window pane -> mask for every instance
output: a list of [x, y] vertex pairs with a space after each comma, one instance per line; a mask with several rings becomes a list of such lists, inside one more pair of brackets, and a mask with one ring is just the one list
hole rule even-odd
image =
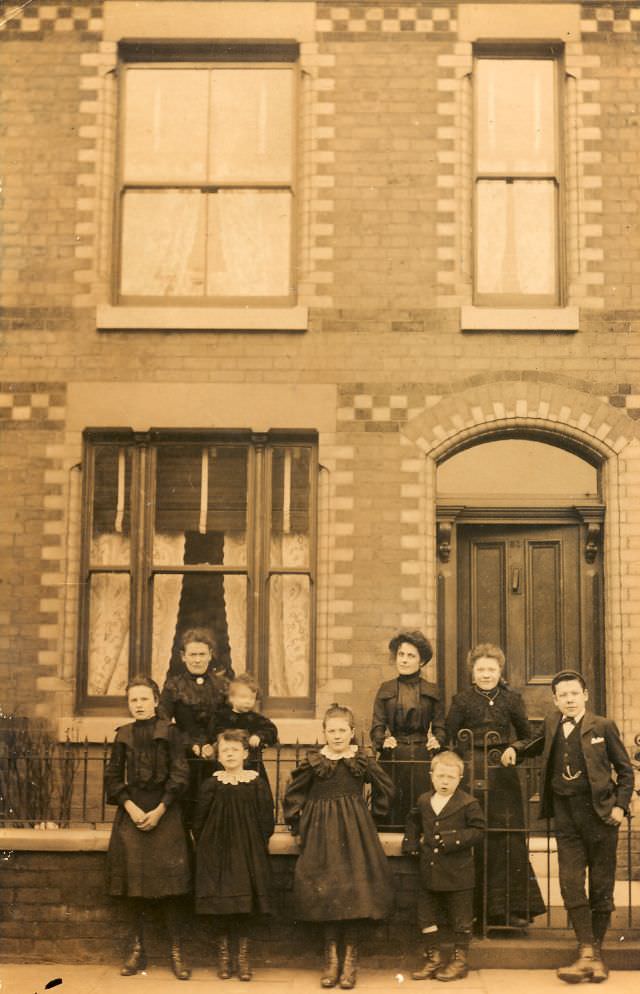
[[94, 488], [90, 561], [92, 565], [128, 565], [130, 557], [129, 541], [131, 504], [131, 450], [125, 446], [101, 445], [94, 449]]
[[246, 446], [228, 446], [173, 445], [158, 447], [156, 469], [156, 503], [154, 545], [154, 563], [163, 565], [202, 564], [236, 566], [244, 566], [247, 560], [246, 543], [247, 515], [247, 463], [248, 451]]
[[168, 183], [174, 181], [204, 182], [206, 177], [208, 99], [208, 71], [204, 69], [139, 68], [126, 70], [124, 130], [124, 183], [152, 181]]
[[556, 195], [554, 181], [520, 181], [508, 183], [501, 181], [479, 181], [477, 185], [477, 271], [476, 290], [482, 294], [525, 295], [539, 294], [555, 296], [557, 292], [556, 265]]
[[536, 172], [555, 173], [556, 153], [554, 82], [557, 64], [552, 60], [479, 59], [476, 65], [476, 86], [477, 90], [476, 123], [477, 172], [501, 173], [507, 176], [519, 172]]
[[285, 191], [258, 191], [237, 190], [219, 192], [208, 196], [207, 293], [213, 296], [287, 296], [291, 293], [290, 278], [291, 228], [291, 194]]
[[103, 573], [92, 575], [90, 579], [89, 612], [88, 683], [88, 694], [92, 696], [115, 696], [124, 695], [128, 677], [129, 639], [130, 583], [128, 574]]
[[130, 190], [125, 193], [122, 205], [121, 293], [126, 295], [171, 296], [201, 296], [204, 291], [204, 240], [205, 200], [200, 191], [159, 190], [138, 191]]
[[307, 697], [310, 690], [310, 579], [305, 575], [272, 575], [269, 579], [269, 664], [268, 695], [279, 697]]
[[211, 76], [211, 99], [212, 111], [210, 159], [210, 180], [224, 181], [254, 180], [291, 183], [292, 124], [294, 73], [287, 69], [240, 69], [213, 69]]
[[191, 574], [154, 575], [153, 596], [152, 670], [155, 679], [162, 683], [170, 666], [176, 669], [180, 664], [179, 644], [182, 633], [191, 628], [207, 628], [214, 634], [217, 645], [216, 662], [217, 668], [230, 672], [231, 666], [236, 673], [246, 670], [247, 594], [247, 578], [243, 575], [189, 573]]
[[271, 473], [271, 565], [306, 567], [309, 562], [309, 546], [311, 490], [310, 471], [311, 449], [307, 447], [274, 447], [272, 454]]

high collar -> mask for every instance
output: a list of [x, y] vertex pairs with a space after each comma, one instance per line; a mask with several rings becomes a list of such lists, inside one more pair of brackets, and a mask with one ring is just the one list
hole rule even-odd
[[418, 684], [421, 678], [421, 671], [419, 668], [416, 672], [409, 674], [399, 674], [397, 678], [400, 683], [413, 685]]

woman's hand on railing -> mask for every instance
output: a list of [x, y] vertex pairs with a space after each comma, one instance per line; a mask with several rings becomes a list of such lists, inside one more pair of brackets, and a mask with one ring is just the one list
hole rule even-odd
[[625, 813], [623, 809], [618, 806], [614, 806], [611, 811], [609, 816], [606, 820], [606, 824], [613, 826], [619, 826], [622, 822], [624, 818]]
[[426, 742], [426, 746], [427, 750], [432, 751], [436, 751], [440, 750], [440, 742], [431, 731], [427, 736]]
[[515, 750], [512, 746], [508, 746], [503, 752], [501, 758], [501, 762], [503, 766], [507, 767], [516, 765], [517, 756]]
[[256, 748], [260, 747], [261, 743], [261, 739], [256, 733], [250, 736], [248, 741], [251, 748]]
[[392, 735], [388, 735], [384, 740], [382, 744], [382, 749], [395, 749], [398, 744], [396, 738]]
[[209, 759], [213, 757], [214, 753], [214, 749], [213, 745], [209, 743], [204, 743], [200, 750], [200, 754], [203, 759]]

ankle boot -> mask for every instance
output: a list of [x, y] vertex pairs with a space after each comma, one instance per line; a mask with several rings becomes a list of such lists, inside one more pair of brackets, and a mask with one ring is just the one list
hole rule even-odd
[[335, 987], [338, 981], [339, 973], [339, 966], [337, 934], [335, 929], [325, 928], [324, 937], [324, 964], [323, 973], [321, 979], [321, 986], [324, 988], [331, 988]]
[[594, 949], [592, 945], [581, 944], [578, 948], [578, 957], [573, 963], [566, 967], [563, 967], [557, 970], [557, 976], [562, 980], [568, 983], [579, 983], [585, 980], [591, 980], [594, 972]]
[[128, 954], [120, 972], [121, 976], [131, 976], [146, 968], [146, 957], [141, 934], [135, 934], [131, 939]]
[[238, 938], [237, 961], [237, 973], [239, 981], [250, 981], [252, 977], [252, 971], [250, 966], [249, 953], [249, 941], [248, 937], [240, 935]]
[[435, 980], [446, 982], [452, 981], [466, 977], [468, 973], [467, 948], [455, 945], [453, 955], [448, 964], [437, 970], [435, 974]]
[[424, 953], [424, 960], [422, 966], [411, 974], [413, 980], [427, 980], [432, 978], [443, 964], [439, 948], [435, 947], [426, 947]]
[[609, 973], [608, 968], [602, 958], [601, 942], [594, 942], [593, 947], [593, 952], [592, 973], [590, 978], [590, 982], [595, 983], [600, 983], [607, 980]]
[[356, 941], [351, 941], [347, 938], [345, 944], [345, 949], [343, 962], [339, 982], [340, 989], [351, 989], [355, 987], [357, 974], [358, 947]]
[[230, 979], [232, 975], [229, 937], [227, 933], [218, 935], [216, 942], [217, 948], [218, 967], [217, 976], [223, 980]]
[[173, 972], [177, 979], [182, 980], [188, 980], [191, 976], [191, 969], [187, 966], [182, 957], [182, 947], [179, 939], [173, 939], [171, 945], [171, 950], [170, 954]]

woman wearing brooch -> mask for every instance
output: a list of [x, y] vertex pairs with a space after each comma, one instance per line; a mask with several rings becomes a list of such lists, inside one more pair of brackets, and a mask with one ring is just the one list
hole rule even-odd
[[431, 644], [420, 630], [398, 632], [389, 643], [390, 658], [398, 676], [381, 684], [375, 698], [370, 736], [374, 746], [379, 752], [383, 768], [392, 776], [397, 795], [389, 821], [403, 830], [407, 816], [419, 796], [430, 787], [429, 770], [431, 756], [443, 746], [445, 741], [444, 715], [437, 686], [423, 679], [421, 671], [433, 656]]
[[515, 736], [522, 748], [532, 737], [522, 695], [509, 687], [503, 678], [505, 659], [503, 650], [487, 642], [471, 649], [466, 660], [473, 684], [454, 696], [446, 721], [447, 741], [469, 759], [472, 770], [469, 788], [485, 808], [488, 830], [485, 845], [476, 847], [476, 914], [479, 921], [484, 919], [482, 899], [486, 848], [486, 918], [489, 925], [525, 928], [535, 916], [545, 913], [545, 907], [537, 881], [529, 862], [521, 786], [515, 767], [506, 768], [490, 756], [495, 750], [498, 757]]

